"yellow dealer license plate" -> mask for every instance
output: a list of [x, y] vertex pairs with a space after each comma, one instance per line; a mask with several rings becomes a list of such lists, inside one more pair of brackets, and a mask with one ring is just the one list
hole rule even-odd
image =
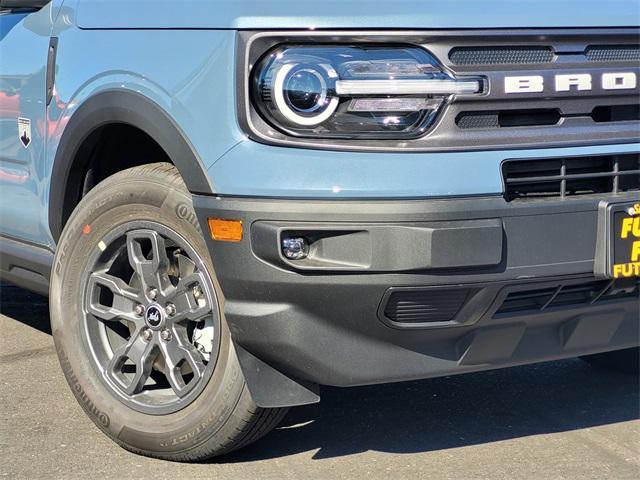
[[608, 276], [612, 278], [621, 278], [640, 277], [640, 202], [611, 205], [609, 207], [610, 246], [609, 253], [609, 269]]

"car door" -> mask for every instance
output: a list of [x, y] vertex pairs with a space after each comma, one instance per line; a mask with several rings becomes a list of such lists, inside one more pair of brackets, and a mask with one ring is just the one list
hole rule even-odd
[[39, 244], [47, 243], [47, 236], [42, 222], [45, 161], [46, 115], [46, 69], [52, 23], [52, 6], [43, 0], [36, 1], [0, 0], [0, 235]]

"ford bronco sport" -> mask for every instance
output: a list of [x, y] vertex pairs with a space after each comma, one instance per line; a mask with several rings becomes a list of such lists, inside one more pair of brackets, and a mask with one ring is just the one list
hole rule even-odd
[[80, 405], [103, 432], [125, 448], [145, 455], [187, 461], [222, 454], [252, 442], [276, 426], [289, 407], [320, 401], [320, 385], [350, 386], [426, 378], [578, 356], [596, 364], [637, 372], [640, 319], [638, 277], [640, 273], [639, 10], [635, 0], [499, 0], [361, 1], [253, 0], [0, 0], [0, 246], [2, 279], [48, 295], [53, 336], [62, 370]]

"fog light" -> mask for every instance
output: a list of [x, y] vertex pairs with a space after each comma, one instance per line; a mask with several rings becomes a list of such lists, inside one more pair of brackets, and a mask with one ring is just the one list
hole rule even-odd
[[308, 254], [308, 243], [304, 238], [300, 237], [286, 237], [282, 239], [282, 251], [284, 255], [287, 259], [294, 260], [298, 260], [306, 258]]

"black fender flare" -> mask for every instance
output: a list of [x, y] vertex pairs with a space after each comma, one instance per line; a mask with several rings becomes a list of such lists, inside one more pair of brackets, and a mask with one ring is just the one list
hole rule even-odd
[[51, 234], [57, 242], [62, 232], [64, 219], [63, 210], [67, 196], [72, 194], [67, 187], [75, 159], [84, 141], [101, 126], [114, 123], [131, 125], [145, 132], [165, 151], [180, 173], [189, 191], [196, 193], [212, 194], [213, 189], [203, 164], [197, 153], [185, 134], [165, 110], [156, 103], [139, 93], [128, 90], [105, 90], [85, 100], [72, 115], [64, 130], [55, 154], [51, 173], [48, 212], [48, 221]]

